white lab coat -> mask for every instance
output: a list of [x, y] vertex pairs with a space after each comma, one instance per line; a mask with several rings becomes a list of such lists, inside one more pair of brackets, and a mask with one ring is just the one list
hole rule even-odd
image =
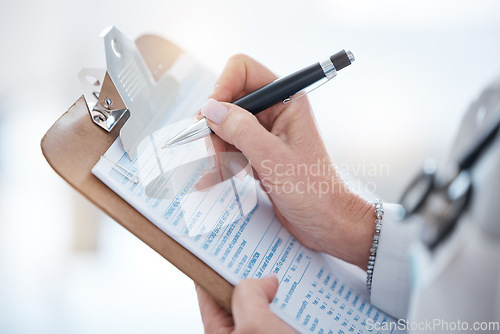
[[[472, 332], [475, 326], [486, 326], [477, 322], [500, 322], [500, 133], [477, 161], [472, 170], [473, 194], [466, 212], [462, 215], [450, 236], [431, 252], [419, 241], [418, 230], [421, 218], [417, 216], [403, 222], [396, 220], [396, 206], [384, 204], [385, 214], [375, 266], [372, 287], [371, 302], [382, 310], [398, 318], [411, 321], [410, 326], [406, 327], [411, 332], [458, 333], [467, 325], [467, 332]], [[470, 107], [465, 116], [449, 160], [455, 161], [457, 154], [468, 144], [477, 139], [500, 114], [500, 79], [485, 90], [478, 99]], [[491, 327], [483, 333], [500, 333], [499, 328]]]

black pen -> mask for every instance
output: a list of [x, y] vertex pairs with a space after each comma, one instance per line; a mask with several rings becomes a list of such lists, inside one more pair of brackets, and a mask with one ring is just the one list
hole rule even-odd
[[[278, 79], [235, 101], [233, 103], [249, 111], [254, 115], [280, 102], [289, 102], [295, 99], [291, 96], [302, 90], [323, 79], [329, 80], [336, 76], [337, 72], [352, 63], [355, 59], [353, 54], [349, 51], [342, 50], [323, 61], [314, 64], [287, 76]], [[206, 118], [202, 118], [186, 129], [169, 140], [162, 148], [164, 148], [181, 145], [204, 137], [208, 135], [212, 132], [207, 123]]]

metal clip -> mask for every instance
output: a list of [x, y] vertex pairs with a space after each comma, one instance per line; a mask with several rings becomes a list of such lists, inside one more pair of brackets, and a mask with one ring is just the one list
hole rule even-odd
[[303, 92], [296, 96], [291, 96], [283, 101], [284, 104], [287, 104], [302, 97], [306, 95], [323, 85], [330, 80], [332, 79], [330, 78], [326, 78], [326, 77], [320, 80], [308, 87], [310, 89], [304, 92]]
[[291, 96], [283, 101], [284, 104], [287, 104], [306, 95], [316, 89], [323, 85], [327, 82], [332, 79], [337, 75], [337, 71], [334, 66], [330, 58], [328, 58], [318, 63], [320, 64], [325, 76], [324, 78], [309, 86], [310, 89], [294, 97]]
[[83, 94], [89, 111], [93, 109], [97, 103], [99, 98], [99, 93], [102, 87], [104, 78], [106, 71], [102, 69], [85, 68], [80, 71], [78, 75], [79, 80], [83, 90]]
[[[142, 55], [135, 43], [114, 27], [109, 27], [102, 32], [105, 48], [107, 70], [110, 80], [114, 83], [113, 89], [117, 91], [117, 95], [123, 103], [123, 108], [128, 109], [130, 113], [129, 118], [120, 130], [120, 137], [123, 147], [131, 161], [137, 158], [139, 147], [143, 140], [159, 129], [180, 98], [181, 94], [181, 85], [182, 75], [175, 76], [174, 65], [182, 52], [176, 51], [167, 55], [163, 52], [157, 52], [171, 46], [160, 39], [148, 39], [149, 42], [140, 44], [150, 52]], [[146, 62], [146, 58], [155, 67], [162, 65], [162, 75], [156, 81]], [[112, 98], [116, 110], [115, 102]]]
[[95, 69], [83, 69], [78, 75], [84, 91], [84, 95], [92, 121], [99, 126], [108, 132], [110, 132], [128, 110], [126, 108], [122, 100], [110, 78], [106, 71]]

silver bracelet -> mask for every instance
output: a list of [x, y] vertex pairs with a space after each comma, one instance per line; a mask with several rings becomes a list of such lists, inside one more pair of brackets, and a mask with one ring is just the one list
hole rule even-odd
[[374, 203], [375, 207], [375, 211], [374, 211], [376, 219], [375, 222], [375, 232], [373, 238], [372, 246], [370, 249], [370, 254], [367, 269], [367, 276], [366, 283], [368, 291], [371, 295], [372, 280], [375, 261], [379, 242], [383, 219], [384, 214], [382, 202], [378, 198]]

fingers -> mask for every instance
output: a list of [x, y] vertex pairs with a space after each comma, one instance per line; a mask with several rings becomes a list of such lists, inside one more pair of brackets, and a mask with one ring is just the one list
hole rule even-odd
[[252, 58], [242, 54], [238, 54], [230, 58], [227, 63], [217, 83], [214, 91], [211, 97], [217, 101], [232, 102], [244, 95], [254, 91], [259, 88], [277, 79], [277, 76], [264, 66]]
[[263, 279], [249, 279], [241, 281], [236, 287], [233, 294], [232, 305], [233, 317], [220, 306], [207, 292], [197, 285], [196, 288], [202, 320], [204, 325], [205, 333], [232, 333], [236, 327], [236, 332], [247, 333], [295, 333], [295, 331], [269, 310], [269, 303], [273, 300], [278, 288], [279, 283], [275, 276], [270, 276]]
[[236, 329], [244, 333], [261, 333], [265, 332], [274, 333], [296, 333], [290, 327], [269, 310], [269, 303], [273, 300], [278, 288], [278, 279], [273, 275], [263, 279], [249, 279], [241, 281], [236, 287], [233, 294], [232, 304], [233, 316]]
[[233, 145], [246, 155], [254, 167], [258, 172], [261, 167], [264, 160], [268, 160], [278, 153], [286, 152], [286, 146], [278, 137], [267, 131], [251, 113], [235, 105], [227, 103], [220, 103], [213, 99], [209, 99], [201, 109], [201, 111], [206, 117], [210, 128], [221, 138], [228, 143]]
[[[229, 59], [219, 79], [211, 96], [215, 100], [223, 102], [233, 102], [242, 97], [264, 86], [277, 79], [278, 77], [266, 67], [250, 57], [242, 54], [237, 54]], [[269, 108], [265, 113], [261, 113], [256, 116], [259, 121], [269, 130], [270, 130], [274, 121], [285, 107], [282, 103]]]
[[219, 305], [203, 288], [196, 284], [196, 291], [198, 298], [199, 305], [202, 321], [204, 325], [205, 333], [230, 333], [233, 331], [234, 327], [232, 316]]

